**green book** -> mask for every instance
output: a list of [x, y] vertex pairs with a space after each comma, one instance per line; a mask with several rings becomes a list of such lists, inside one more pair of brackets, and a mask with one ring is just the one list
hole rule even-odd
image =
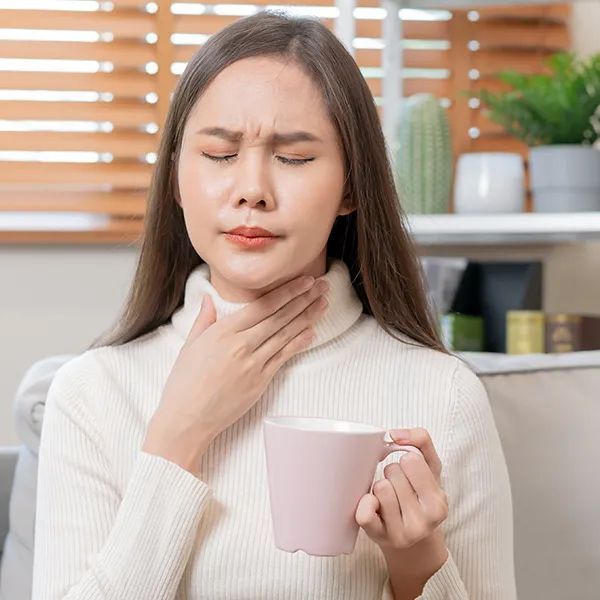
[[456, 351], [467, 351], [480, 352], [484, 351], [484, 319], [480, 316], [467, 315], [456, 313], [448, 313], [450, 314], [440, 315], [440, 334], [445, 345], [449, 350]]

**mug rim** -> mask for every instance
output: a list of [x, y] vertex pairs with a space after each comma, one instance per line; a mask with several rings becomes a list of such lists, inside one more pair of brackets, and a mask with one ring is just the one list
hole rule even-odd
[[[263, 422], [278, 427], [290, 427], [294, 429], [314, 433], [338, 434], [371, 435], [375, 433], [386, 433], [387, 429], [368, 423], [344, 419], [338, 419], [327, 417], [311, 416], [305, 417], [294, 415], [272, 415], [263, 418]], [[352, 426], [359, 425], [364, 428], [368, 428], [368, 430], [358, 431], [350, 431], [328, 430], [326, 431], [304, 427], [299, 424], [286, 424], [285, 420], [304, 421], [326, 421], [341, 424], [347, 424]]]

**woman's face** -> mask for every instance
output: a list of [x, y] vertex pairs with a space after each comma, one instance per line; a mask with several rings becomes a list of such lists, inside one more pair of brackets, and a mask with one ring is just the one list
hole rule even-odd
[[[267, 57], [242, 59], [224, 69], [213, 81], [191, 111], [184, 130], [180, 155], [177, 167], [179, 194], [189, 237], [195, 250], [210, 267], [211, 282], [224, 299], [247, 303], [300, 274], [323, 275], [326, 270], [326, 244], [336, 216], [349, 213], [348, 199], [343, 200], [344, 178], [343, 156], [334, 127], [330, 121], [318, 89], [298, 66]], [[279, 237], [264, 247], [248, 248], [234, 243], [223, 233], [238, 226], [261, 227]], [[272, 139], [273, 134], [286, 135], [306, 131], [310, 136], [297, 135], [297, 139]]]

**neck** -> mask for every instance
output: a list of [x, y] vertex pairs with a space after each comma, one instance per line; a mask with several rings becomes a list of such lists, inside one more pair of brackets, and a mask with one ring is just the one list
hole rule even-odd
[[[352, 326], [362, 314], [363, 306], [351, 282], [348, 267], [341, 259], [327, 259], [327, 272], [317, 279], [324, 279], [328, 281], [330, 288], [326, 296], [330, 307], [314, 326], [315, 338], [311, 344], [305, 348], [305, 352], [324, 345], [337, 339]], [[210, 268], [207, 263], [202, 263], [189, 274], [185, 287], [183, 305], [172, 314], [171, 324], [183, 342], [186, 339], [193, 323], [198, 314], [203, 295], [209, 294], [214, 303], [218, 320], [246, 306], [250, 302], [235, 302], [224, 299], [211, 282], [210, 277]]]

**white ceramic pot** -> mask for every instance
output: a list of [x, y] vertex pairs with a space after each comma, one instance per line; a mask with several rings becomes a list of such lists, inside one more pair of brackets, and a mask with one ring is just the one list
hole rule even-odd
[[487, 152], [467, 153], [461, 155], [457, 162], [454, 190], [454, 212], [462, 214], [518, 213], [524, 211], [525, 205], [525, 176], [523, 160], [520, 154], [513, 153]]

